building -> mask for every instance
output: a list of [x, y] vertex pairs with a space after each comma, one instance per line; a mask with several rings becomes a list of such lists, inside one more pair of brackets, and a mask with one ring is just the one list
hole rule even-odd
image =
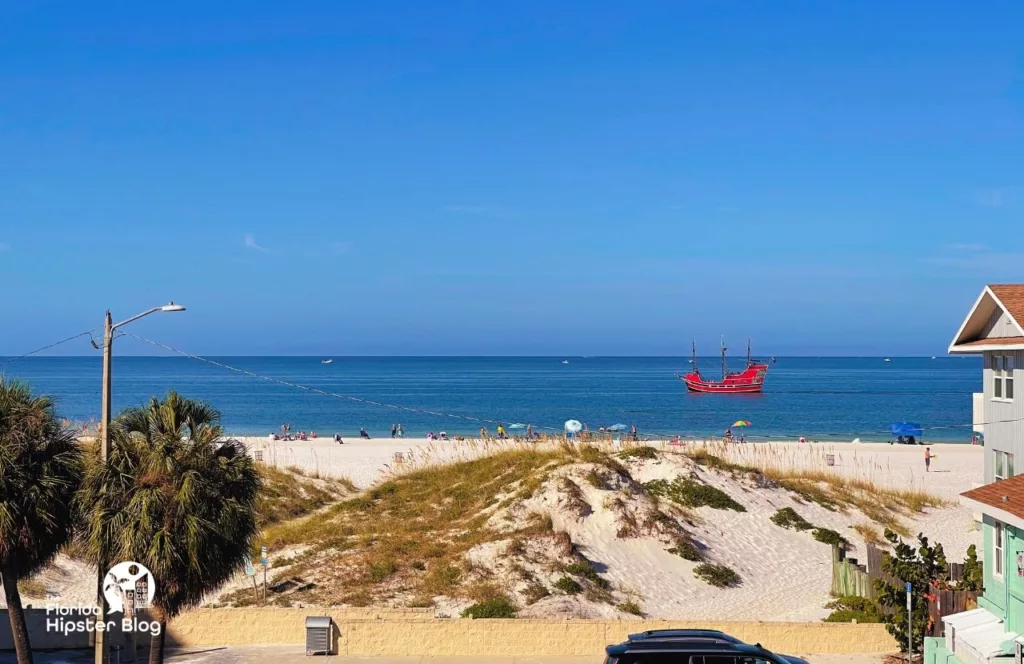
[[1024, 285], [989, 285], [984, 289], [961, 326], [949, 348], [951, 354], [983, 354], [983, 391], [980, 399], [975, 397], [975, 429], [982, 425], [985, 437], [984, 470], [985, 484], [962, 494], [963, 501], [980, 513], [983, 533], [984, 591], [977, 609], [943, 617], [945, 638], [925, 638], [925, 664], [990, 664], [1020, 661], [1020, 650], [1024, 643], [1024, 475], [1015, 473], [1024, 461], [1024, 394], [1020, 394], [1018, 379], [1024, 377]]

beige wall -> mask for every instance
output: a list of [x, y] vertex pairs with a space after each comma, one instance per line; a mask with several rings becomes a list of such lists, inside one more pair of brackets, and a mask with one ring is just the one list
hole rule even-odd
[[[628, 633], [666, 627], [720, 629], [750, 643], [759, 643], [775, 652], [792, 654], [823, 653], [868, 653], [896, 651], [897, 646], [881, 624], [655, 621], [434, 619], [428, 611], [384, 611], [368, 609], [335, 610], [262, 608], [200, 609], [184, 614], [170, 624], [168, 644], [183, 646], [272, 645], [294, 645], [300, 650], [304, 641], [304, 618], [308, 615], [331, 615], [338, 627], [335, 636], [335, 652], [351, 656], [510, 656], [599, 656], [607, 644], [621, 642]], [[45, 632], [39, 614], [29, 616], [34, 648], [82, 647], [82, 639], [60, 640]], [[7, 612], [0, 612], [0, 649], [11, 649]]]
[[791, 653], [866, 653], [895, 651], [898, 647], [881, 624], [745, 622], [550, 620], [504, 620], [432, 619], [427, 614], [399, 615], [379, 613], [380, 618], [353, 617], [341, 611], [306, 609], [203, 609], [181, 616], [170, 626], [170, 639], [183, 645], [304, 644], [304, 618], [308, 615], [331, 615], [341, 631], [335, 636], [338, 654], [354, 656], [442, 656], [475, 655], [479, 656], [536, 655], [600, 655], [606, 645], [623, 641], [628, 633], [658, 628], [675, 627], [720, 629], [750, 643], [760, 643], [773, 651]]

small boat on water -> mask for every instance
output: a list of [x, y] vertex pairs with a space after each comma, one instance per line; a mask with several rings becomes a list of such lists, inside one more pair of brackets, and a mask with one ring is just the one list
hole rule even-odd
[[727, 349], [723, 341], [721, 345], [722, 365], [722, 378], [718, 380], [710, 380], [702, 376], [697, 365], [697, 356], [694, 341], [693, 348], [692, 369], [688, 374], [678, 376], [686, 385], [689, 391], [706, 393], [743, 394], [758, 393], [762, 391], [764, 379], [768, 369], [767, 363], [752, 359], [749, 339], [747, 349], [747, 364], [744, 370], [737, 372], [728, 372], [726, 353]]
[[884, 362], [887, 363], [891, 363], [891, 359], [889, 358], [884, 358]]
[[321, 364], [325, 364], [325, 365], [334, 363], [333, 362], [333, 359], [324, 359], [326, 360], [321, 360]]
[[570, 364], [569, 360], [563, 360], [562, 363], [563, 365], [567, 365]]

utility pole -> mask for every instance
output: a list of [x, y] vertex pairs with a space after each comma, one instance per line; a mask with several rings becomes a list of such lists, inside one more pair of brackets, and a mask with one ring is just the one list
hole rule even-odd
[[[171, 302], [166, 305], [156, 307], [113, 325], [110, 311], [106, 310], [104, 322], [103, 359], [103, 377], [101, 402], [100, 443], [101, 462], [105, 467], [109, 462], [111, 451], [111, 436], [110, 432], [112, 389], [112, 343], [116, 329], [156, 312], [178, 312], [186, 310], [183, 306]], [[104, 581], [109, 562], [104, 540], [100, 538], [98, 555], [97, 584], [97, 607], [99, 611], [93, 638], [95, 664], [109, 664], [109, 646], [106, 632], [100, 630], [100, 623], [105, 623], [108, 607], [103, 590]]]

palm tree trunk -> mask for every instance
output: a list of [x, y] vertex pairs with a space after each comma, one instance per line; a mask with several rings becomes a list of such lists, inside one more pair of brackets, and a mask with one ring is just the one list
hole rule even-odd
[[11, 569], [3, 565], [0, 569], [0, 581], [4, 588], [14, 645], [18, 664], [33, 664], [33, 660], [27, 626], [16, 579]]
[[166, 619], [163, 609], [154, 605], [150, 607], [150, 617], [159, 621], [160, 628], [158, 634], [152, 634], [149, 660], [149, 664], [163, 664], [164, 660], [164, 652], [166, 629]]

